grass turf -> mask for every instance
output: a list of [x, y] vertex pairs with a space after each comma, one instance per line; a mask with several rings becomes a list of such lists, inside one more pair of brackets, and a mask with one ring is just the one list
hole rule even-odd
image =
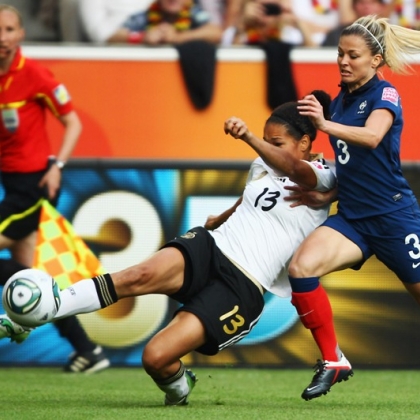
[[355, 376], [348, 381], [333, 386], [329, 394], [308, 402], [301, 399], [300, 394], [312, 377], [311, 370], [215, 368], [193, 368], [199, 380], [190, 398], [190, 404], [185, 407], [163, 407], [163, 394], [141, 368], [114, 368], [89, 376], [63, 373], [59, 368], [0, 368], [1, 398], [0, 419], [15, 420], [62, 420], [67, 419], [76, 420], [175, 419], [225, 420], [272, 419], [315, 420], [319, 419], [384, 420], [420, 419], [420, 401], [417, 394], [420, 383], [420, 371], [369, 370], [355, 370]]

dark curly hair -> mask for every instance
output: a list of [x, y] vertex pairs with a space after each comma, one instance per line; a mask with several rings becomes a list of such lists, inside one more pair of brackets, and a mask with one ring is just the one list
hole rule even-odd
[[[295, 140], [300, 140], [305, 134], [308, 135], [311, 141], [315, 140], [317, 134], [317, 130], [309, 118], [310, 117], [300, 115], [300, 114], [297, 108], [299, 102], [287, 102], [275, 108], [269, 118], [267, 119], [266, 124], [269, 123], [279, 124], [285, 126], [288, 134], [292, 136]], [[324, 116], [326, 119], [330, 119], [329, 110], [331, 99], [330, 95], [321, 90], [315, 90], [311, 92], [321, 104], [323, 108]]]

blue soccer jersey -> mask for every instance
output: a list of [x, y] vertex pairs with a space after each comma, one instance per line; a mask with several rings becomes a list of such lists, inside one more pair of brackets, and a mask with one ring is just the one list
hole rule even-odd
[[387, 109], [394, 115], [394, 123], [376, 148], [371, 149], [350, 144], [334, 136], [330, 136], [330, 142], [335, 152], [336, 168], [338, 183], [338, 209], [348, 219], [356, 219], [389, 213], [412, 205], [417, 200], [402, 173], [400, 158], [400, 138], [403, 126], [402, 110], [399, 94], [389, 82], [381, 80], [376, 76], [351, 94], [344, 87], [331, 104], [331, 111], [332, 121], [345, 125], [363, 127], [372, 111], [376, 109]]

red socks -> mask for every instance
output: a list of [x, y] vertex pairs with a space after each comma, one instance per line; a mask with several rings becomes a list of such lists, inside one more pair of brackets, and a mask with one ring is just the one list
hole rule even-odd
[[332, 310], [329, 299], [323, 287], [320, 284], [314, 291], [298, 293], [292, 291], [292, 303], [296, 308], [302, 323], [306, 328], [310, 329], [313, 336], [322, 354], [323, 360], [334, 361], [338, 361], [339, 357], [338, 345], [334, 328]]

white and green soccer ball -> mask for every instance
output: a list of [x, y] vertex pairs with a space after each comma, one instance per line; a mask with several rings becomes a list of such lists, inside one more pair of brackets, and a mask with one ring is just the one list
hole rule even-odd
[[3, 306], [7, 314], [12, 320], [21, 325], [29, 327], [36, 327], [49, 322], [54, 318], [60, 306], [60, 294], [58, 286], [54, 279], [48, 274], [43, 271], [36, 269], [26, 269], [18, 272], [8, 279], [3, 289], [2, 300]]

